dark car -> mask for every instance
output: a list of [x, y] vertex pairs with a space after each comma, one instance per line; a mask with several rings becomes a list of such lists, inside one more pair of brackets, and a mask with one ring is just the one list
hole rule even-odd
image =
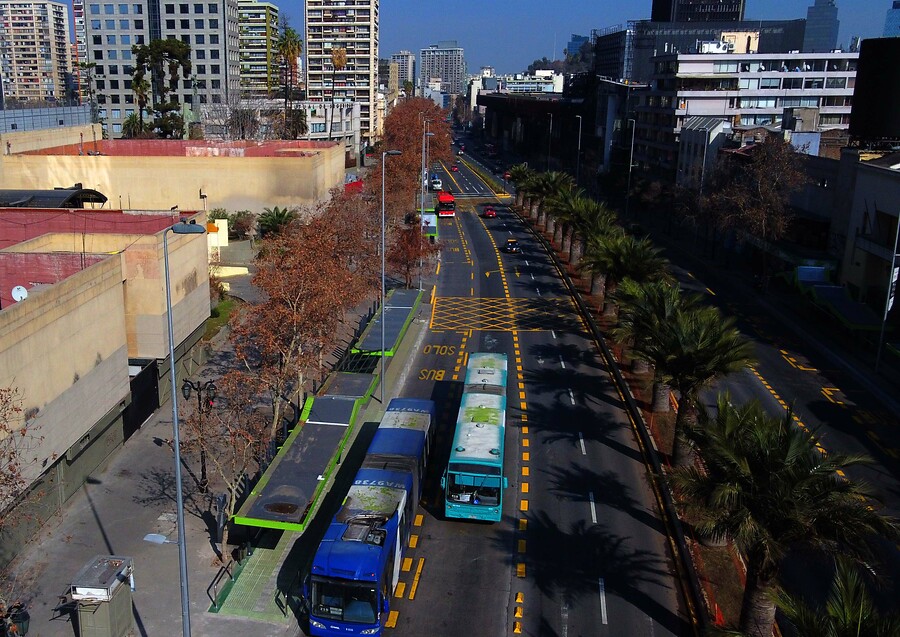
[[483, 211], [483, 218], [496, 218], [497, 216], [495, 209], [491, 206], [486, 206]]
[[509, 254], [517, 254], [521, 253], [521, 247], [517, 240], [513, 238], [509, 238], [506, 242], [502, 249], [505, 252]]

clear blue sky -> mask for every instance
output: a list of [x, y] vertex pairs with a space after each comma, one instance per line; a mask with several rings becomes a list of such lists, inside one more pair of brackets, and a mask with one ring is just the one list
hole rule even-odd
[[[652, 0], [380, 0], [380, 56], [384, 58], [404, 48], [418, 54], [419, 50], [440, 40], [457, 40], [465, 50], [469, 72], [474, 73], [483, 65], [494, 66], [498, 73], [521, 72], [536, 58], [560, 56], [572, 33], [588, 35], [592, 29], [600, 29], [632, 20], [649, 18]], [[886, 13], [892, 0], [836, 0], [840, 25], [838, 46], [846, 46], [851, 36], [878, 37], [882, 34]], [[815, 0], [746, 0], [746, 19], [790, 19], [805, 18], [807, 9]], [[286, 13], [295, 29], [302, 30], [303, 0], [272, 0]]]

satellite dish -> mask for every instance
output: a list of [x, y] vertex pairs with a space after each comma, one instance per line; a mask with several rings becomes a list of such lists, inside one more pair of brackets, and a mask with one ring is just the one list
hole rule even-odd
[[16, 302], [20, 302], [28, 297], [28, 292], [26, 288], [20, 285], [16, 285], [18, 286], [13, 287], [11, 293], [13, 298]]

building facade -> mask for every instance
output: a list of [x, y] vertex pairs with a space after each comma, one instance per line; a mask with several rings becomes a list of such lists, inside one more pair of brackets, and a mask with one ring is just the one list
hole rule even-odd
[[461, 93], [465, 82], [467, 71], [464, 55], [464, 50], [459, 46], [457, 41], [440, 41], [436, 44], [420, 50], [420, 85], [426, 87], [432, 78], [440, 78], [442, 92], [455, 95]]
[[238, 0], [239, 14], [239, 47], [240, 69], [240, 88], [242, 97], [268, 97], [276, 90], [280, 82], [280, 68], [277, 50], [277, 44], [279, 36], [279, 10], [277, 6], [268, 2], [260, 2], [256, 0]]
[[802, 52], [830, 52], [836, 48], [839, 29], [838, 10], [834, 0], [815, 0], [815, 4], [809, 7], [807, 13], [807, 19]]
[[900, 0], [893, 0], [892, 7], [887, 11], [884, 28], [883, 37], [900, 37]]
[[651, 20], [658, 22], [710, 22], [739, 21], [744, 20], [745, 0], [653, 0], [651, 12]]
[[69, 22], [68, 5], [58, 2], [25, 0], [0, 0], [0, 77], [2, 81], [3, 103], [7, 109], [13, 102], [69, 102], [74, 96], [74, 89], [72, 52], [69, 42]]
[[412, 83], [414, 88], [416, 83], [416, 60], [415, 55], [411, 52], [406, 50], [403, 50], [390, 56], [390, 63], [397, 63], [398, 73], [398, 77], [399, 87], [402, 89], [406, 82]]
[[731, 121], [734, 126], [780, 126], [786, 109], [801, 108], [819, 109], [819, 130], [848, 128], [859, 53], [780, 54], [690, 54], [657, 56], [656, 73], [648, 89], [634, 93], [637, 124], [634, 157], [635, 163], [675, 177], [680, 133], [683, 125], [692, 116], [720, 117]]
[[199, 113], [199, 107], [205, 103], [226, 104], [239, 100], [240, 86], [238, 7], [237, 0], [193, 2], [176, 2], [172, 0], [138, 0], [131, 3], [106, 3], [88, 2], [84, 4], [88, 61], [95, 64], [92, 90], [98, 106], [98, 113], [110, 138], [120, 138], [124, 121], [131, 115], [137, 113], [137, 102], [132, 86], [134, 67], [132, 45], [149, 45], [155, 39], [179, 39], [191, 46], [192, 76], [183, 79], [172, 95], [190, 115]]
[[[375, 140], [375, 115], [377, 88], [379, 30], [379, 0], [307, 0], [305, 4], [305, 19], [306, 83], [308, 100], [322, 102], [360, 102], [360, 122], [364, 139], [368, 144]], [[342, 69], [335, 69], [332, 62], [332, 50], [342, 47], [346, 53], [346, 66]]]

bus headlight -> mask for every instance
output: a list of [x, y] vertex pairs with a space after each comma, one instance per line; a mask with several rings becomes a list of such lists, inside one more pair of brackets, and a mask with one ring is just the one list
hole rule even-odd
[[315, 620], [313, 620], [310, 616], [310, 625], [316, 628], [323, 629], [327, 627], [322, 623]]
[[375, 628], [365, 629], [360, 631], [360, 634], [366, 635], [375, 634], [379, 632], [379, 628], [377, 627]]

